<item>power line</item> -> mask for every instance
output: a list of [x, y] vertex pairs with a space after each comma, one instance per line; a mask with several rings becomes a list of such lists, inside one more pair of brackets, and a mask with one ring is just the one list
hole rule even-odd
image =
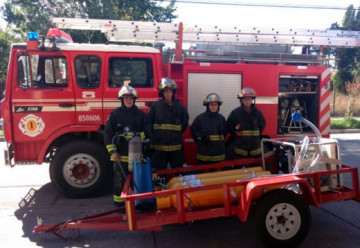
[[[238, 6], [259, 7], [263, 7], [282, 8], [286, 8], [307, 9], [318, 9], [339, 10], [347, 10], [348, 8], [349, 7], [335, 6], [331, 6], [309, 5], [299, 5], [279, 4], [275, 4], [253, 3], [240, 3], [242, 2], [236, 3], [232, 2], [210, 1], [205, 1], [197, 0], [193, 1], [187, 0], [176, 0], [175, 4], [176, 3], [180, 3], [197, 4], [218, 5]], [[172, 0], [153, 0], [153, 2], [175, 2]]]

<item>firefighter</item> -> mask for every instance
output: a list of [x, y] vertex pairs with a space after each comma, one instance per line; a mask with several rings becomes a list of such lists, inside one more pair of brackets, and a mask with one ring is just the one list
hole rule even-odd
[[193, 140], [197, 143], [197, 158], [198, 164], [203, 164], [216, 163], [225, 160], [225, 148], [224, 139], [228, 133], [226, 119], [219, 113], [221, 104], [224, 102], [217, 93], [209, 93], [203, 102], [203, 105], [206, 106], [206, 111], [196, 117], [192, 124], [190, 129]]
[[232, 137], [235, 142], [234, 148], [230, 153], [229, 159], [248, 158], [257, 158], [261, 157], [261, 147], [260, 136], [264, 129], [266, 125], [266, 121], [262, 113], [259, 109], [255, 107], [256, 92], [251, 88], [245, 88], [240, 91], [238, 98], [240, 100], [241, 106], [233, 110], [230, 114], [227, 121], [228, 130]]
[[168, 78], [163, 78], [158, 88], [160, 99], [153, 103], [150, 108], [147, 117], [147, 129], [150, 134], [151, 142], [152, 156], [151, 154], [152, 166], [153, 168], [158, 170], [167, 168], [167, 164], [170, 163], [172, 169], [182, 167], [185, 162], [185, 158], [182, 145], [182, 135], [188, 125], [189, 116], [187, 110], [180, 101], [176, 98], [176, 92], [177, 86], [175, 82]]
[[[136, 135], [139, 135], [143, 141], [145, 136], [143, 131], [144, 129], [144, 121], [145, 113], [137, 108], [135, 104], [136, 98], [138, 98], [138, 93], [132, 86], [123, 86], [118, 93], [118, 99], [121, 100], [121, 106], [111, 112], [106, 122], [104, 140], [106, 146], [111, 156], [111, 161], [114, 161], [113, 165], [114, 173], [114, 185], [113, 189], [114, 197], [114, 204], [118, 206], [124, 205], [124, 200], [120, 198], [121, 192], [125, 182], [126, 178], [122, 172], [119, 163], [115, 161], [117, 156], [123, 170], [127, 175], [128, 171], [128, 144], [130, 139]], [[123, 135], [114, 139], [113, 139], [115, 135]]]

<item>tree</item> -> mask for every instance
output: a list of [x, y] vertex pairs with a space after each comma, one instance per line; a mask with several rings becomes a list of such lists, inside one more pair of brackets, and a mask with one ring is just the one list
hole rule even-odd
[[[360, 53], [360, 48], [337, 48], [332, 51], [335, 56], [340, 59], [337, 63], [337, 74], [335, 78], [334, 77], [335, 82], [334, 83], [338, 91], [345, 93], [346, 91], [345, 86], [345, 82], [353, 82], [354, 76], [356, 75], [360, 75], [360, 65], [358, 60]], [[336, 23], [332, 24], [330, 29], [338, 29], [347, 30], [360, 31], [360, 9], [356, 10], [354, 9], [353, 5], [350, 5], [347, 10], [343, 18], [342, 27], [341, 27]]]
[[[175, 9], [175, 0], [169, 3], [166, 7], [162, 7], [149, 0], [41, 0], [37, 1], [29, 0], [7, 0], [1, 10], [5, 20], [10, 24], [16, 27], [16, 32], [25, 38], [25, 34], [30, 31], [36, 31], [40, 34], [44, 35], [50, 27], [54, 27], [49, 18], [54, 17], [81, 18], [98, 19], [131, 20], [142, 21], [149, 21], [170, 22], [177, 17], [174, 15]], [[106, 38], [98, 31], [72, 31], [69, 32], [73, 37], [76, 42], [81, 42], [102, 43], [106, 42]]]
[[8, 27], [6, 30], [0, 30], [0, 82], [5, 82], [6, 80], [9, 54], [11, 48], [11, 44], [15, 42], [18, 42], [19, 40], [15, 35], [14, 36]]
[[[46, 35], [48, 29], [55, 26], [51, 21], [51, 17], [83, 18], [96, 19], [134, 20], [139, 21], [147, 21], [170, 22], [177, 17], [174, 13], [176, 11], [175, 0], [169, 3], [167, 6], [163, 7], [149, 0], [41, 0], [37, 1], [29, 0], [8, 0], [0, 10], [4, 18], [12, 29], [5, 32], [0, 32], [0, 44], [1, 48], [0, 61], [0, 81], [5, 79], [8, 61], [10, 45], [15, 38], [19, 41], [25, 41], [27, 32], [35, 31], [42, 35]], [[86, 31], [70, 30], [68, 32], [72, 37], [75, 42], [84, 43], [103, 43], [107, 42], [106, 37], [99, 31]]]

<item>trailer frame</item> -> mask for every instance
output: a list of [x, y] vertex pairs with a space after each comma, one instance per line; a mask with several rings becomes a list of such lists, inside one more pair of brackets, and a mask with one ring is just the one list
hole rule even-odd
[[[237, 182], [186, 188], [173, 189], [133, 195], [133, 179], [132, 174], [128, 175], [121, 197], [125, 199], [125, 206], [108, 211], [88, 216], [74, 220], [68, 220], [54, 224], [48, 224], [44, 225], [40, 219], [32, 231], [35, 233], [51, 233], [62, 238], [67, 238], [61, 233], [65, 231], [73, 231], [78, 229], [89, 230], [120, 230], [133, 231], [137, 230], [146, 231], [162, 231], [162, 226], [176, 223], [181, 224], [199, 220], [222, 217], [229, 217], [235, 215], [243, 222], [247, 221], [253, 206], [258, 201], [254, 201], [253, 196], [257, 190], [262, 192], [262, 197], [266, 196], [269, 191], [266, 189], [272, 186], [281, 186], [279, 190], [290, 190], [282, 186], [294, 184], [298, 185], [301, 193], [299, 194], [307, 205], [311, 205], [320, 208], [320, 204], [334, 201], [353, 200], [360, 202], [359, 177], [357, 168], [342, 164], [342, 168], [335, 170], [328, 170], [297, 174], [285, 174], [277, 176], [258, 178], [254, 180], [251, 178]], [[223, 188], [223, 206], [211, 207], [203, 209], [185, 209], [184, 204], [185, 195], [192, 192], [207, 190], [218, 189]], [[183, 168], [157, 171], [157, 175], [166, 175], [170, 178], [176, 174], [187, 173], [201, 170], [205, 171], [214, 170], [221, 170], [222, 168], [231, 166], [240, 168], [245, 165], [258, 163], [262, 164], [262, 159], [239, 159], [241, 160], [224, 161], [217, 164], [187, 167]], [[177, 202], [177, 208], [162, 209], [155, 211], [138, 212], [135, 207], [135, 201], [139, 200], [170, 196], [175, 194]], [[334, 174], [350, 174], [352, 185], [339, 188], [330, 192], [322, 192], [320, 180], [322, 176], [327, 176]], [[244, 186], [240, 199], [235, 203], [231, 200], [230, 189], [239, 186]], [[274, 166], [274, 157], [265, 158], [265, 162], [270, 163]], [[312, 179], [313, 185], [310, 184], [308, 179]]]

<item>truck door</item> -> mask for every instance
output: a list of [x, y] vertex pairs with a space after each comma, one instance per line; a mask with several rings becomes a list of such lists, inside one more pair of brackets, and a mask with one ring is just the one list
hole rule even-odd
[[102, 91], [100, 85], [102, 75], [101, 71], [102, 65], [101, 55], [87, 54], [76, 54], [72, 54], [73, 70], [74, 74], [73, 79], [75, 83], [76, 81], [75, 88], [76, 114], [76, 120], [77, 124], [96, 125], [102, 124], [103, 120], [102, 111]]
[[69, 55], [65, 52], [52, 52], [22, 53], [18, 52], [17, 59], [17, 70], [14, 70], [14, 79], [11, 104], [12, 104], [12, 110], [15, 162], [22, 161], [36, 161], [43, 143], [52, 134], [63, 127], [71, 125], [75, 123], [74, 93], [72, 85], [68, 82], [71, 75], [69, 68]]

